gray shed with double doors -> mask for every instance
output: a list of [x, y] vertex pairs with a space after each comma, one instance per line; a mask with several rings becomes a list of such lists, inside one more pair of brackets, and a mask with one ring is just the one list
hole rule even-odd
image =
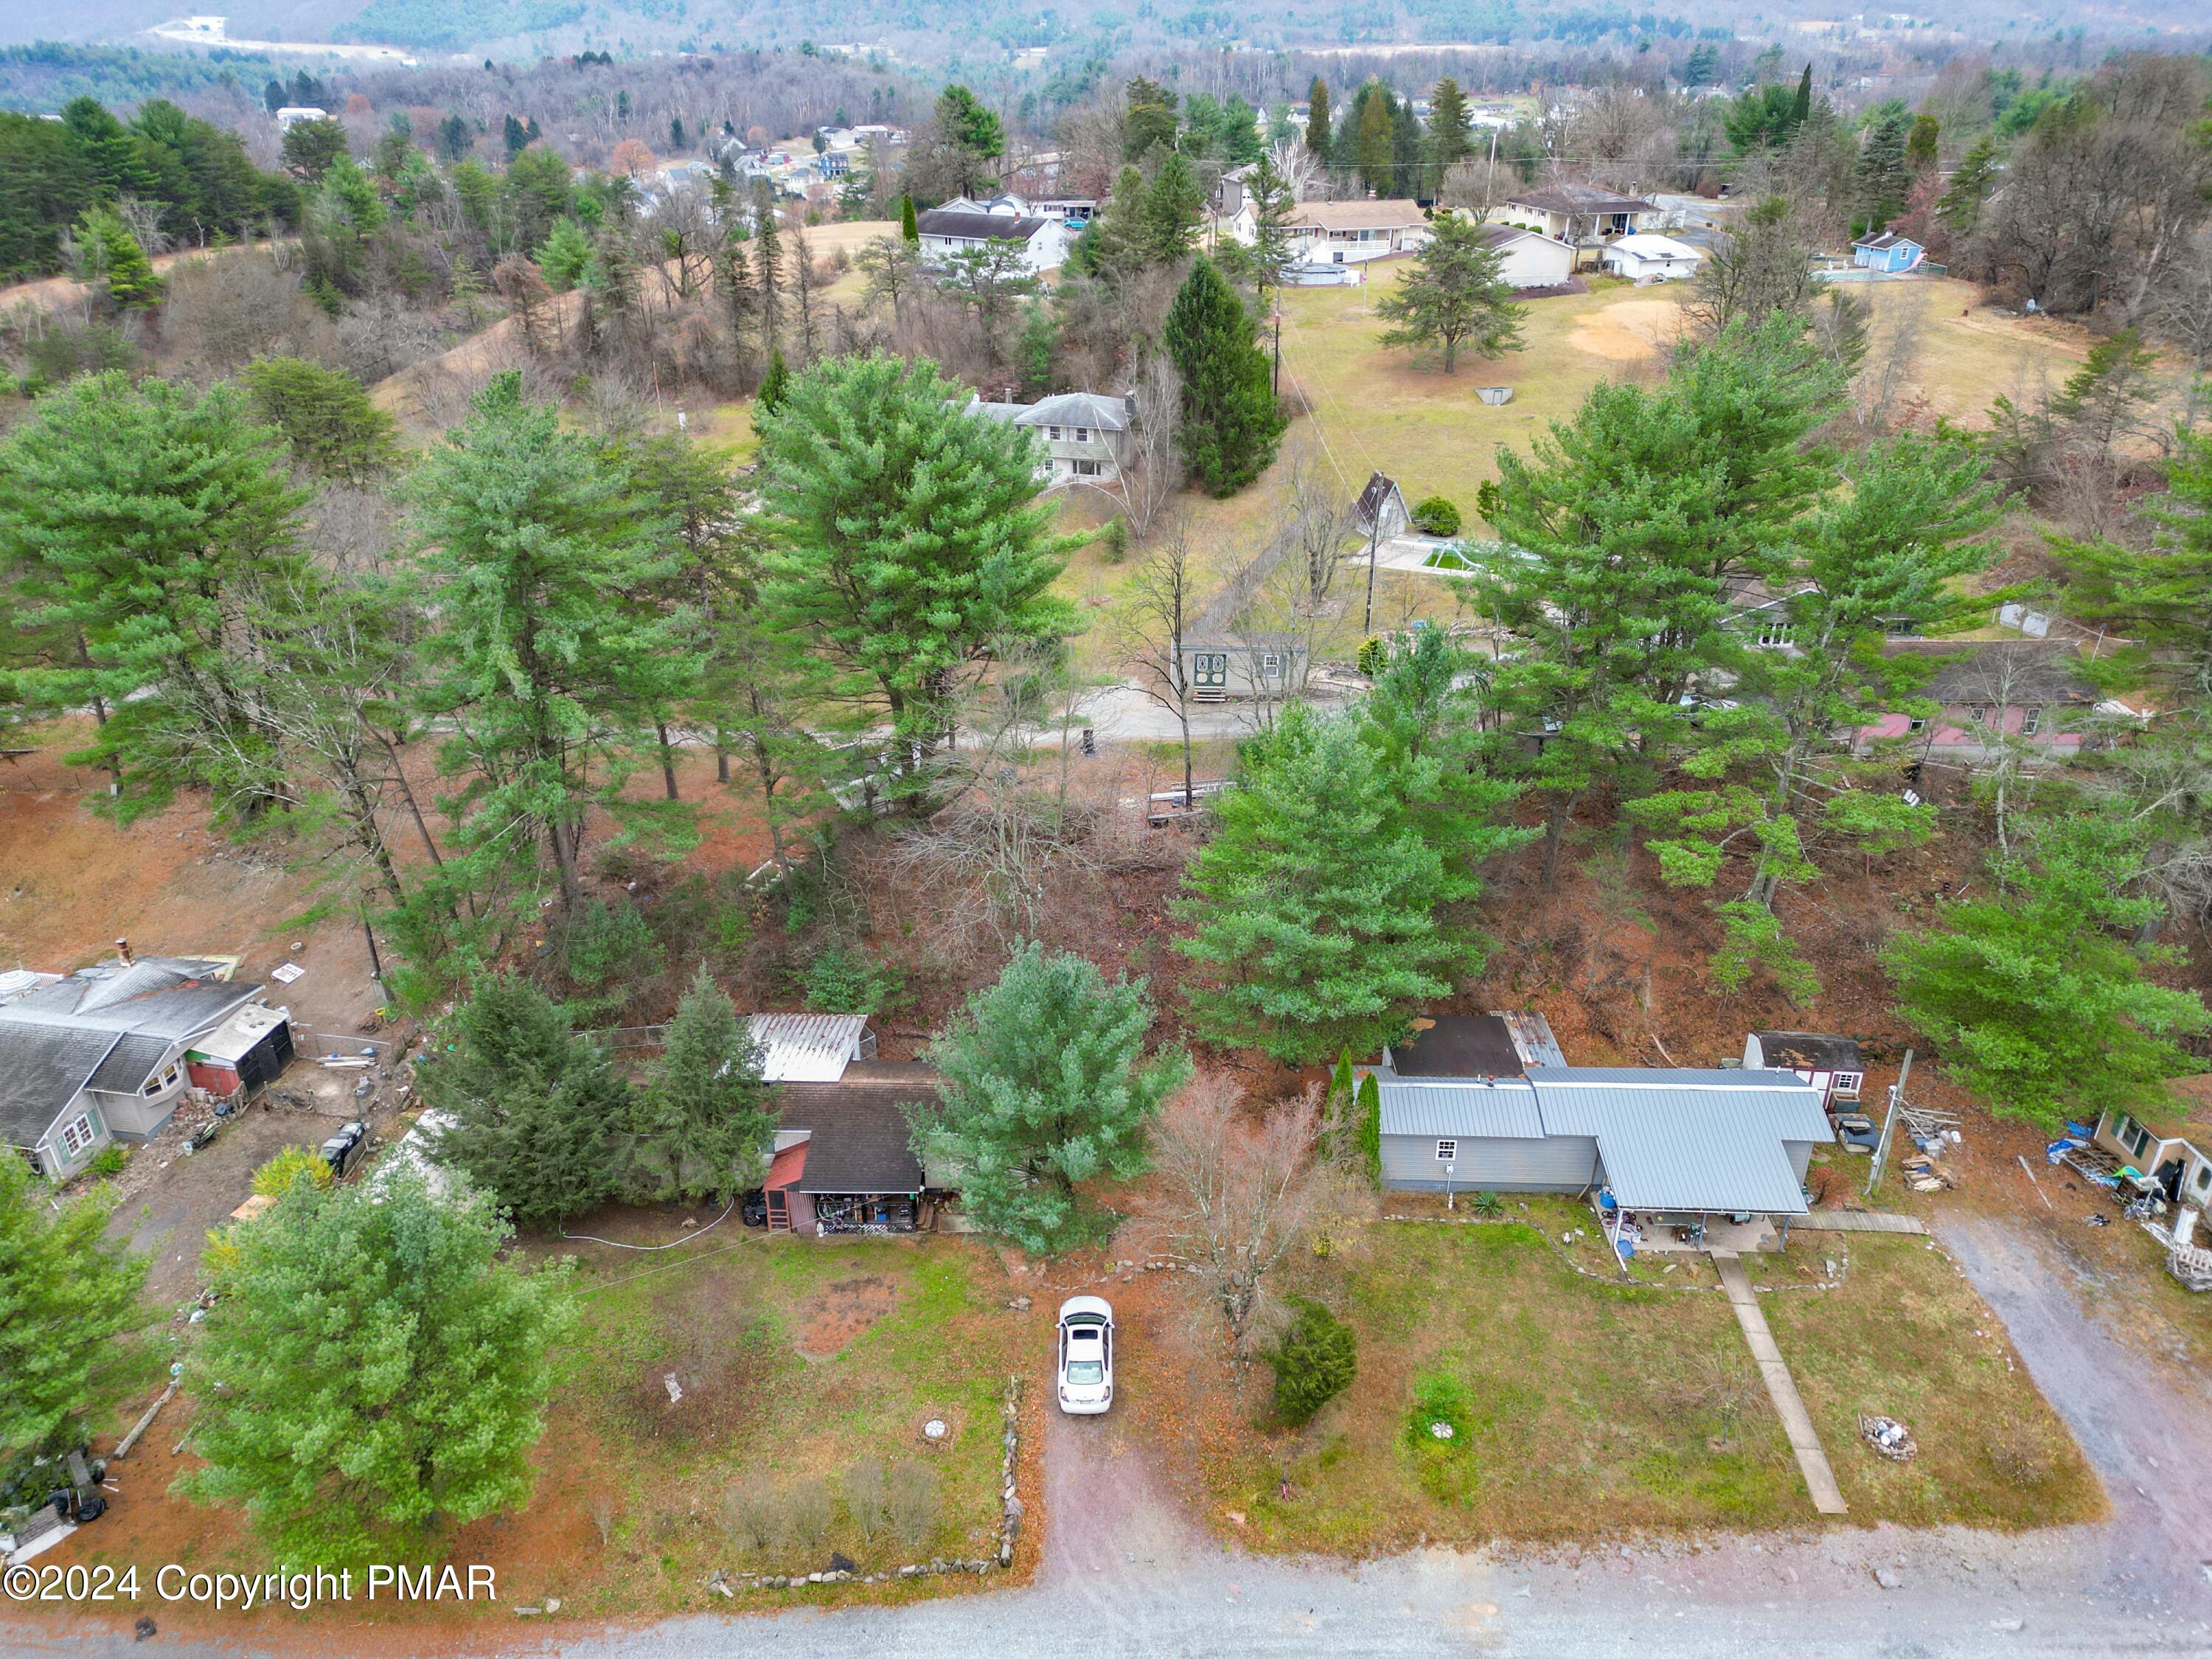
[[1304, 684], [1307, 649], [1304, 638], [1290, 634], [1259, 633], [1197, 636], [1184, 641], [1184, 668], [1194, 703], [1285, 698]]

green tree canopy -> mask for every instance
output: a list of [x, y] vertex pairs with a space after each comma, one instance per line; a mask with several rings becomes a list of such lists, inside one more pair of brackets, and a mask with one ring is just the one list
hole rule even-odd
[[1480, 890], [1468, 863], [1497, 846], [1468, 811], [1436, 810], [1449, 804], [1441, 768], [1389, 731], [1373, 736], [1359, 717], [1324, 718], [1292, 703], [1269, 730], [1246, 744], [1238, 787], [1215, 801], [1216, 832], [1187, 866], [1176, 913], [1193, 931], [1173, 946], [1203, 966], [1206, 979], [1188, 992], [1194, 1026], [1210, 1041], [1229, 1046], [1257, 1046], [1287, 1063], [1312, 1064], [1346, 1048], [1364, 1055], [1402, 1036], [1420, 1006], [1450, 995], [1457, 977], [1480, 967], [1480, 941], [1450, 923], [1442, 908]]
[[1268, 357], [1257, 344], [1255, 322], [1243, 303], [1208, 259], [1200, 258], [1176, 295], [1164, 323], [1164, 341], [1182, 379], [1182, 418], [1176, 441], [1192, 472], [1216, 495], [1228, 495], [1251, 482], [1273, 459], [1286, 420], [1273, 392]]
[[927, 1162], [958, 1170], [963, 1206], [980, 1225], [1033, 1252], [1057, 1251], [1092, 1237], [1103, 1219], [1076, 1192], [1077, 1184], [1102, 1176], [1132, 1178], [1147, 1165], [1146, 1129], [1163, 1101], [1189, 1077], [1190, 1061], [1179, 1048], [1144, 1056], [1144, 1043], [1154, 1014], [1143, 981], [1106, 981], [1095, 966], [1072, 953], [1048, 953], [1034, 943], [1012, 957], [994, 986], [976, 994], [931, 1044], [930, 1059], [941, 1074], [938, 1104], [915, 1109], [916, 1152]]
[[0, 1467], [13, 1463], [18, 1456], [56, 1449], [70, 1439], [100, 1373], [117, 1358], [116, 1340], [138, 1316], [137, 1296], [148, 1262], [103, 1236], [110, 1216], [107, 1206], [90, 1194], [54, 1206], [46, 1183], [33, 1175], [26, 1160], [11, 1148], [0, 1154]]
[[358, 379], [349, 373], [290, 356], [260, 359], [238, 373], [256, 418], [283, 433], [296, 461], [325, 476], [354, 483], [392, 468], [398, 458], [395, 418], [373, 403]]
[[[887, 710], [898, 744], [926, 759], [948, 739], [961, 681], [1013, 645], [1054, 641], [1072, 629], [1068, 607], [1047, 591], [1083, 533], [1052, 534], [1054, 508], [1040, 501], [1033, 445], [1027, 430], [974, 417], [963, 409], [968, 395], [929, 363], [870, 354], [824, 360], [791, 380], [784, 403], [761, 419], [763, 496], [779, 539], [767, 556], [764, 601], [779, 626], [815, 641], [831, 677], [824, 690], [856, 706], [863, 720]], [[919, 792], [927, 780], [903, 768], [904, 787]]]
[[769, 1144], [775, 1123], [761, 1076], [761, 1053], [729, 998], [702, 964], [667, 1030], [663, 1049], [635, 1106], [625, 1189], [634, 1202], [657, 1203], [679, 1198], [721, 1198], [758, 1182], [762, 1152]]
[[1444, 373], [1454, 374], [1456, 356], [1462, 347], [1484, 359], [1521, 349], [1520, 323], [1526, 308], [1511, 303], [1512, 286], [1504, 276], [1501, 255], [1486, 240], [1484, 226], [1470, 217], [1441, 213], [1433, 222], [1431, 239], [1401, 276], [1397, 287], [1375, 305], [1376, 314], [1393, 325], [1378, 337], [1381, 343], [1395, 346], [1442, 348]]
[[1996, 864], [1999, 890], [1942, 906], [1930, 928], [1895, 935], [1882, 955], [1905, 1015], [1933, 1039], [1949, 1073], [1989, 1099], [1996, 1113], [2054, 1130], [2064, 1118], [2091, 1121], [2106, 1109], [2152, 1107], [2166, 1097], [2161, 1080], [2194, 1068], [2175, 1039], [2212, 1027], [2212, 1017], [2196, 992], [2166, 988], [2146, 977], [2145, 969], [2179, 963], [2179, 951], [2138, 942], [2163, 907], [2142, 893], [2142, 830], [2119, 811], [2087, 808], [2052, 813], [2039, 825], [2025, 856]]
[[529, 1454], [543, 1431], [555, 1352], [574, 1320], [566, 1267], [526, 1273], [499, 1258], [507, 1235], [482, 1202], [434, 1199], [418, 1176], [372, 1184], [357, 1183], [328, 1193], [296, 1182], [264, 1216], [228, 1230], [222, 1291], [187, 1359], [186, 1385], [195, 1401], [195, 1452], [205, 1462], [179, 1484], [201, 1501], [240, 1504], [277, 1559], [339, 1565], [432, 1550], [441, 1530], [525, 1504], [534, 1484]]
[[631, 1091], [599, 1048], [570, 1033], [566, 1017], [537, 987], [520, 978], [495, 975], [482, 982], [453, 1017], [451, 1050], [441, 1052], [422, 1079], [425, 1099], [454, 1120], [432, 1143], [437, 1160], [464, 1173], [520, 1224], [537, 1231], [548, 1229], [604, 1201], [613, 1190], [630, 1127]]

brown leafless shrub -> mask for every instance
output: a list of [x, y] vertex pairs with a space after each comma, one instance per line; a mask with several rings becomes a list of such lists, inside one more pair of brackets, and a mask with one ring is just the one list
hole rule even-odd
[[919, 1462], [909, 1461], [894, 1465], [889, 1474], [888, 1511], [892, 1526], [902, 1541], [913, 1549], [926, 1546], [937, 1527], [940, 1505], [937, 1472]]
[[610, 1494], [597, 1492], [591, 1499], [590, 1515], [602, 1549], [611, 1547], [620, 1514]]
[[884, 1528], [889, 1517], [889, 1494], [884, 1467], [874, 1460], [863, 1460], [847, 1470], [842, 1480], [842, 1495], [848, 1513], [863, 1539], [871, 1540]]
[[782, 1540], [789, 1545], [810, 1548], [818, 1545], [826, 1534], [834, 1518], [835, 1501], [827, 1484], [817, 1479], [797, 1482], [782, 1494], [781, 1510]]
[[784, 1527], [781, 1505], [775, 1493], [764, 1488], [746, 1483], [725, 1492], [721, 1505], [722, 1524], [727, 1538], [740, 1549], [757, 1554], [764, 1552], [782, 1535]]

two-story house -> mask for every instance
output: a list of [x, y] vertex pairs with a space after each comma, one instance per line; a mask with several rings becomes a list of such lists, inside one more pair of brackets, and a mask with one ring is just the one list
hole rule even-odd
[[997, 243], [1018, 244], [1024, 265], [1034, 275], [1056, 269], [1066, 262], [1070, 240], [1069, 224], [1066, 219], [1028, 213], [1013, 198], [1004, 198], [984, 207], [971, 205], [933, 209], [917, 215], [917, 227], [923, 258], [933, 264], [944, 264], [957, 255]]
[[1024, 428], [1036, 434], [1042, 452], [1038, 477], [1048, 489], [1086, 485], [1108, 489], [1118, 484], [1135, 456], [1135, 425], [1133, 398], [1069, 392], [1048, 397], [1033, 404], [974, 399], [969, 406], [970, 413]]

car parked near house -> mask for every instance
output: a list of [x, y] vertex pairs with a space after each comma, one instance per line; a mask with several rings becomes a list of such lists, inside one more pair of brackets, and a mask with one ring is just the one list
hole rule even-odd
[[1111, 1306], [1102, 1297], [1079, 1295], [1066, 1301], [1060, 1309], [1058, 1325], [1057, 1397], [1060, 1410], [1066, 1414], [1099, 1414], [1107, 1412], [1112, 1402], [1114, 1324]]

